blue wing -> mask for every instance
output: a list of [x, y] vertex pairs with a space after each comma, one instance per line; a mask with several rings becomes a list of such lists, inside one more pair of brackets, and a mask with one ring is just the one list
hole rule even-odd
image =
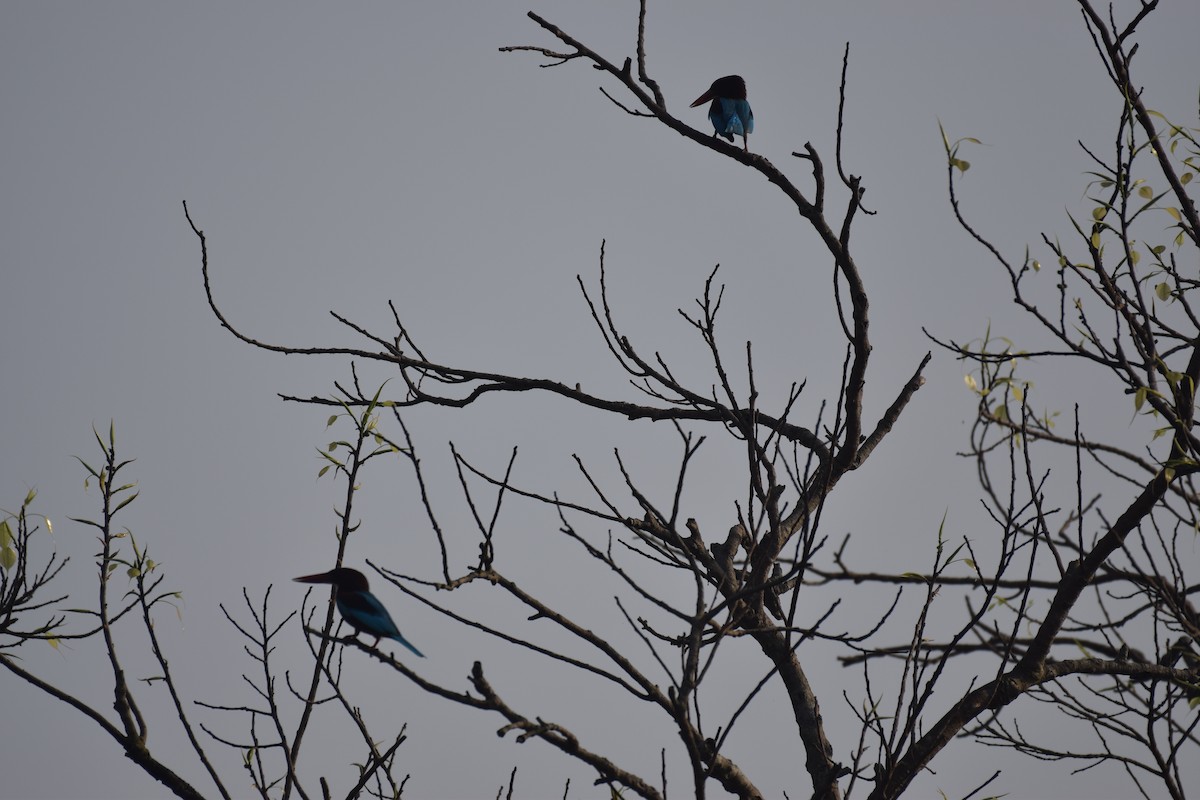
[[743, 130], [739, 132], [746, 135], [753, 133], [754, 129], [754, 122], [753, 113], [747, 100], [733, 100], [734, 111], [741, 124]]
[[344, 619], [357, 630], [373, 636], [394, 639], [409, 649], [419, 657], [425, 656], [403, 637], [384, 606], [371, 592], [349, 592], [339, 591], [337, 595], [337, 606]]
[[732, 141], [735, 135], [746, 135], [752, 133], [754, 129], [753, 113], [747, 100], [719, 98], [714, 100], [709, 112], [709, 116], [716, 133]]
[[730, 130], [731, 121], [730, 116], [730, 107], [735, 101], [720, 98], [716, 98], [711, 103], [708, 116], [714, 128], [715, 133], [733, 142], [735, 131]]

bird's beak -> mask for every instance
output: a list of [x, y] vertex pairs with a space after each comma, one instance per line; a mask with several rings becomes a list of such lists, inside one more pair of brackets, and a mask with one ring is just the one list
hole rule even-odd
[[707, 102], [711, 101], [713, 99], [712, 90], [710, 89], [692, 103], [689, 107], [695, 107]]
[[329, 572], [304, 576], [294, 578], [293, 580], [297, 582], [310, 583], [334, 583], [330, 573]]

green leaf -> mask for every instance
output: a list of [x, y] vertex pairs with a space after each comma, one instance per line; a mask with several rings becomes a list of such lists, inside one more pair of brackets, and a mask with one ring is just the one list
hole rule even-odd
[[332, 465], [326, 465], [320, 469], [318, 474], [318, 478], [322, 477], [328, 472]]
[[112, 510], [111, 514], [115, 514], [135, 500], [136, 500], [139, 495], [137, 492], [133, 494], [124, 500]]
[[1153, 189], [1148, 185], [1142, 185], [1138, 190], [1138, 194], [1143, 198], [1149, 198], [1153, 196]]
[[1181, 221], [1181, 214], [1178, 208], [1174, 207], [1168, 207], [1164, 210], [1177, 221]]
[[1104, 206], [1099, 206], [1093, 209], [1092, 214], [1093, 219], [1097, 221], [1104, 219], [1108, 212], [1108, 208]]
[[1138, 387], [1135, 393], [1135, 411], [1140, 411], [1145, 404], [1148, 394], [1148, 387]]
[[1194, 460], [1187, 457], [1171, 458], [1165, 465], [1172, 468], [1180, 466], [1184, 466], [1190, 468], [1194, 468], [1198, 463]]
[[1040, 263], [1036, 258], [1030, 263], [1035, 271], [1040, 271], [1041, 267]]
[[12, 540], [12, 533], [7, 519], [0, 521], [0, 547], [10, 547]]
[[1171, 288], [1167, 282], [1161, 282], [1155, 286], [1155, 295], [1162, 301], [1166, 301], [1171, 295]]
[[35, 498], [37, 494], [36, 489], [31, 488], [28, 492], [26, 497], [23, 503], [23, 507], [28, 507], [32, 503]]
[[1187, 172], [1180, 176], [1180, 180], [1181, 184], [1186, 185], [1190, 183], [1193, 178], [1193, 173]]
[[0, 566], [5, 570], [11, 570], [17, 561], [17, 555], [14, 549], [6, 545], [0, 548]]
[[336, 421], [338, 415], [331, 415], [328, 419], [326, 425], [327, 428], [333, 425]]

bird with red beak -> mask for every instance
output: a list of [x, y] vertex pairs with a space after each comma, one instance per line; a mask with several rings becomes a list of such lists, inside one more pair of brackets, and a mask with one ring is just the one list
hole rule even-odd
[[748, 135], [754, 131], [753, 113], [748, 102], [745, 80], [739, 75], [730, 75], [715, 80], [707, 91], [692, 103], [690, 107], [695, 107], [711, 100], [708, 115], [714, 127], [714, 136], [721, 136], [733, 143], [735, 135], [742, 135], [744, 143], [744, 150], [748, 153]]
[[381, 637], [394, 639], [420, 657], [425, 656], [403, 637], [384, 606], [369, 590], [369, 582], [365, 575], [357, 570], [344, 567], [339, 567], [325, 573], [296, 577], [294, 581], [315, 584], [333, 584], [336, 605], [343, 619], [355, 629], [355, 634], [362, 632], [375, 637], [375, 645]]

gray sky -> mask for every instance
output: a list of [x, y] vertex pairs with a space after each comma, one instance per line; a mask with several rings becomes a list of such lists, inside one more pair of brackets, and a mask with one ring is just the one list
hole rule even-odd
[[[235, 325], [264, 340], [298, 346], [359, 343], [326, 314], [331, 309], [385, 333], [392, 298], [423, 347], [445, 363], [576, 381], [609, 395], [629, 396], [588, 319], [574, 276], [594, 283], [603, 238], [617, 318], [647, 351], [659, 350], [703, 386], [711, 380], [700, 344], [679, 317], [716, 263], [727, 289], [722, 331], [731, 355], [753, 337], [764, 391], [776, 403], [793, 380], [810, 380], [799, 417], [807, 419], [836, 386], [840, 364], [827, 258], [774, 186], [652, 122], [626, 116], [596, 91], [604, 77], [580, 63], [540, 70], [536, 56], [496, 52], [501, 44], [556, 44], [524, 16], [528, 3], [10, 3], [0, 6], [0, 340], [4, 403], [0, 437], [0, 507], [14, 511], [30, 486], [55, 524], [53, 544], [73, 561], [62, 579], [75, 605], [93, 600], [91, 533], [66, 518], [97, 513], [74, 456], [96, 458], [90, 427], [114, 424], [142, 494], [123, 519], [183, 593], [180, 619], [164, 613], [158, 627], [189, 696], [218, 704], [250, 701], [239, 675], [254, 668], [216, 604], [240, 608], [242, 586], [258, 599], [270, 583], [276, 620], [298, 605], [304, 592], [290, 577], [328, 568], [340, 486], [317, 478], [316, 448], [345, 434], [324, 431], [326, 411], [281, 403], [275, 394], [328, 395], [349, 370], [336, 360], [281, 358], [245, 347], [218, 326], [203, 301], [197, 245], [179, 206], [185, 198], [208, 237], [216, 295]], [[992, 329], [1020, 341], [1022, 329], [998, 272], [951, 221], [937, 120], [953, 135], [982, 138], [962, 186], [966, 207], [985, 233], [1015, 258], [1044, 230], [1068, 235], [1066, 212], [1083, 210], [1087, 163], [1075, 140], [1106, 147], [1119, 106], [1073, 2], [736, 3], [652, 2], [648, 64], [677, 115], [706, 131], [705, 110], [685, 107], [720, 74], [745, 75], [758, 124], [750, 145], [807, 187], [804, 164], [788, 155], [810, 140], [831, 165], [842, 44], [852, 42], [845, 159], [879, 216], [858, 220], [856, 252], [872, 299], [874, 353], [868, 404], [876, 417], [931, 345], [920, 328], [964, 342]], [[859, 556], [924, 570], [944, 512], [952, 535], [985, 539], [990, 532], [961, 459], [974, 399], [962, 384], [963, 366], [936, 352], [925, 386], [886, 445], [834, 495], [823, 522], [829, 535], [855, 534]], [[477, 546], [450, 468], [446, 441], [495, 470], [519, 443], [518, 480], [527, 487], [587, 498], [569, 458], [575, 452], [613, 480], [612, 447], [630, 455], [650, 487], [669, 487], [677, 446], [668, 427], [606, 420], [543, 398], [499, 398], [462, 413], [409, 413], [461, 571]], [[414, 797], [492, 796], [516, 763], [520, 797], [557, 796], [570, 776], [575, 797], [592, 796], [591, 774], [535, 743], [519, 746], [493, 735], [501, 720], [432, 701], [362, 654], [348, 653], [348, 671], [381, 736], [407, 720], [411, 739], [400, 751]], [[566, 676], [439, 619], [379, 586], [406, 636], [430, 657], [419, 668], [461, 689], [476, 658], [517, 704], [560, 720], [596, 748], [652, 775], [671, 731], [604, 687], [575, 702]], [[163, 796], [100, 731], [76, 713], [6, 677], [0, 680], [0, 719], [0, 762], [6, 798]], [[513, 504], [504, 520], [498, 564], [623, 642], [630, 638], [608, 600], [615, 588], [562, 574], [574, 554], [543, 510]], [[368, 474], [350, 558], [436, 579], [431, 535], [402, 464]], [[1151, 107], [1194, 125], [1200, 3], [1168, 0], [1143, 28], [1137, 74]], [[614, 61], [633, 53], [636, 3], [534, 5], [534, 9]], [[714, 437], [685, 514], [724, 531], [742, 490], [731, 444]], [[110, 709], [93, 643], [24, 649], [27, 666]], [[956, 741], [916, 795], [964, 794], [999, 761], [997, 752]], [[733, 752], [769, 795], [807, 785], [796, 753], [771, 749], [757, 732]], [[853, 720], [838, 698], [859, 680], [818, 650], [809, 665], [840, 755], [853, 741]], [[1018, 798], [1042, 794], [1062, 769], [1023, 761], [992, 788]], [[342, 786], [352, 773], [332, 726], [320, 769]], [[150, 747], [165, 756], [181, 744], [167, 714], [151, 721]], [[1083, 774], [1055, 787], [1058, 797], [1091, 796], [1108, 776]], [[298, 626], [293, 627], [276, 666], [307, 670]], [[1067, 408], [1076, 397], [1050, 373], [1038, 390], [1046, 405]], [[549, 636], [511, 608], [493, 612], [524, 636]], [[217, 750], [229, 782], [244, 794], [236, 752]], [[789, 724], [762, 702], [756, 732]], [[241, 735], [242, 719], [207, 717], [223, 734]], [[763, 669], [748, 646], [726, 668]], [[452, 599], [465, 609], [488, 601], [483, 588]], [[133, 665], [142, 639], [124, 642]]]

